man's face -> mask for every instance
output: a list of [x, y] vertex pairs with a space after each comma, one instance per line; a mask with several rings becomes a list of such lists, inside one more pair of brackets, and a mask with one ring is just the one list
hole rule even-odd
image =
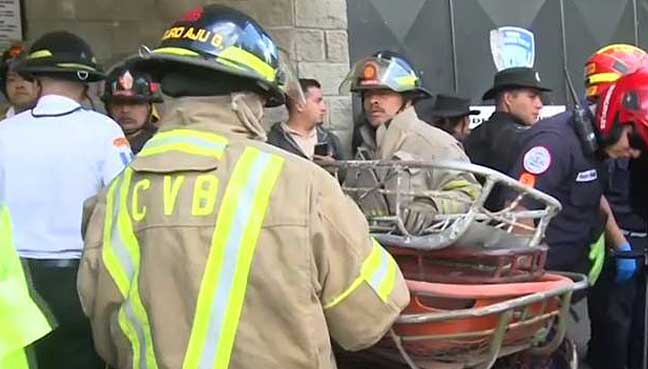
[[515, 116], [527, 125], [531, 125], [537, 122], [541, 110], [543, 106], [540, 93], [537, 89], [519, 89], [505, 93], [505, 103], [509, 113]]
[[400, 110], [404, 104], [404, 100], [401, 94], [387, 89], [381, 90], [375, 89], [363, 91], [363, 106], [366, 117], [369, 122], [373, 127], [377, 127], [392, 119]]
[[122, 129], [126, 134], [133, 133], [141, 129], [149, 119], [150, 109], [149, 103], [136, 101], [124, 101], [119, 100], [115, 101], [110, 101], [108, 108], [109, 115], [122, 127]]
[[327, 108], [320, 88], [314, 87], [309, 87], [305, 96], [305, 103], [303, 107], [302, 113], [305, 114], [309, 122], [312, 122], [314, 125], [323, 122], [327, 112]]
[[637, 158], [641, 155], [641, 151], [632, 147], [630, 143], [630, 137], [632, 133], [632, 125], [625, 125], [622, 129], [619, 139], [614, 143], [612, 145], [605, 147], [605, 151], [608, 156], [613, 159], [626, 158]]
[[39, 92], [38, 84], [34, 81], [29, 81], [23, 78], [15, 72], [8, 71], [6, 85], [7, 97], [10, 104], [19, 110], [31, 106], [37, 99]]

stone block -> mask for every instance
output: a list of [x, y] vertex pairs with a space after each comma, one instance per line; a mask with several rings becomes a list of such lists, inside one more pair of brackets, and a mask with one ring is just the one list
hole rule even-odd
[[113, 26], [111, 23], [99, 22], [78, 22], [74, 30], [70, 30], [72, 31], [84, 39], [91, 47], [97, 59], [101, 63], [105, 63], [112, 55], [112, 46]]
[[342, 63], [349, 63], [349, 54], [348, 35], [346, 31], [326, 31], [326, 57], [328, 61]]
[[174, 20], [178, 19], [189, 10], [200, 5], [203, 5], [207, 2], [204, 0], [155, 0], [156, 4], [155, 8], [162, 19], [167, 20]]
[[327, 63], [319, 62], [300, 62], [298, 66], [298, 76], [302, 78], [313, 78], [318, 80], [322, 86], [323, 95], [333, 96], [338, 95], [338, 89], [340, 84], [349, 72], [349, 66], [345, 64]]
[[247, 1], [256, 9], [255, 13], [256, 15], [255, 19], [264, 27], [294, 26], [294, 0], [264, 0], [262, 1]]
[[346, 0], [295, 0], [296, 25], [300, 27], [326, 29], [347, 29], [347, 17]]
[[295, 32], [294, 28], [290, 27], [282, 27], [280, 28], [270, 28], [266, 29], [275, 42], [281, 49], [287, 53], [294, 66], [296, 59], [296, 52], [295, 47], [296, 43]]
[[25, 13], [28, 25], [28, 27], [33, 20], [54, 20], [58, 21], [75, 19], [76, 15], [76, 7], [75, 0], [61, 0], [57, 1], [45, 0], [31, 0], [24, 5], [23, 8], [24, 13]]
[[27, 25], [25, 37], [27, 41], [32, 42], [34, 41], [44, 34], [52, 31], [56, 31], [65, 30], [72, 31], [74, 26], [76, 22], [72, 21], [58, 20], [30, 20]]
[[310, 30], [296, 29], [296, 57], [298, 61], [307, 61], [311, 62], [316, 61], [323, 61], [325, 58], [325, 49], [324, 32], [320, 30]]
[[152, 20], [148, 23], [146, 28], [141, 28], [141, 22], [133, 21], [116, 21], [112, 23], [112, 43], [111, 45], [113, 54], [119, 54], [128, 55], [137, 53], [141, 45], [145, 45], [152, 49], [158, 45], [163, 32], [163, 26], [161, 22], [157, 20]]
[[[159, 22], [157, 15], [153, 10], [157, 7], [157, 0], [116, 0], [112, 2], [113, 6], [111, 12], [113, 20], [125, 20], [145, 22], [139, 24], [146, 24], [143, 30], [149, 27], [150, 22]], [[180, 14], [177, 15], [179, 18]]]
[[268, 108], [265, 109], [264, 117], [263, 121], [266, 131], [270, 130], [271, 126], [278, 122], [282, 122], [288, 120], [288, 114], [287, 109], [283, 106], [278, 106], [280, 107]]
[[325, 99], [327, 104], [328, 112], [326, 122], [328, 127], [334, 130], [342, 131], [351, 130], [353, 126], [353, 115], [351, 99], [348, 97], [334, 97], [332, 96]]
[[[104, 21], [108, 22], [112, 20], [117, 20], [113, 16], [113, 11], [118, 2], [109, 0], [76, 0], [75, 7], [75, 18], [81, 21]], [[131, 1], [131, 3], [135, 3], [135, 1]]]

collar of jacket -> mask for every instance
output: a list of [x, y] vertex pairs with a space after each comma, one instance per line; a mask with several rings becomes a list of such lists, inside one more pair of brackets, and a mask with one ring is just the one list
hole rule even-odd
[[376, 139], [376, 129], [370, 126], [370, 123], [366, 122], [368, 123], [363, 124], [358, 128], [360, 136], [364, 145], [369, 149], [375, 152], [377, 148]]
[[390, 131], [409, 131], [412, 126], [418, 122], [419, 122], [419, 118], [413, 106], [410, 106], [405, 109], [392, 118], [392, 120], [381, 125], [377, 128], [376, 133], [376, 140], [378, 151], [384, 145], [383, 141], [387, 132]]
[[502, 122], [510, 122], [524, 127], [521, 128], [530, 128], [531, 126], [532, 125], [527, 125], [521, 120], [517, 117], [507, 112], [499, 111], [495, 111], [490, 117], [488, 120], [490, 121], [490, 120]]
[[45, 95], [39, 98], [35, 106], [32, 110], [32, 115], [36, 117], [52, 117], [61, 116], [73, 113], [82, 108], [82, 107], [78, 102], [65, 96], [49, 94], [51, 95]]
[[[230, 136], [251, 139], [259, 139], [260, 137], [246, 126], [234, 109], [231, 96], [209, 96], [207, 97], [185, 97], [169, 99], [165, 113], [160, 122], [160, 132], [181, 128], [193, 129], [198, 130], [222, 133]], [[259, 120], [256, 124], [261, 125]]]
[[[285, 123], [280, 122], [273, 125], [271, 129], [273, 130], [277, 129], [284, 138], [296, 151], [300, 153], [302, 157], [311, 160], [303, 151], [301, 147], [295, 140], [291, 134], [285, 128]], [[317, 143], [329, 143], [329, 133], [318, 124], [315, 128], [316, 129]]]

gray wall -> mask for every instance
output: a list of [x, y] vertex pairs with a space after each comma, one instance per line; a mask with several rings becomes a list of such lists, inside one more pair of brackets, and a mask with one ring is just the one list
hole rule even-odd
[[[434, 92], [456, 93], [471, 98], [474, 104], [480, 103], [481, 95], [490, 87], [495, 69], [490, 51], [489, 30], [507, 25], [527, 28], [535, 34], [536, 44], [535, 65], [545, 83], [556, 91], [548, 97], [553, 104], [566, 104], [567, 100], [563, 67], [565, 60], [579, 94], [583, 94], [583, 65], [588, 56], [601, 46], [614, 42], [635, 43], [635, 31], [639, 46], [648, 46], [648, 0], [409, 0], [354, 0], [348, 2], [350, 50], [352, 62], [379, 49], [389, 48], [404, 53], [422, 72], [425, 85]], [[453, 53], [451, 15], [454, 19], [455, 57]], [[561, 26], [561, 4], [565, 21], [564, 31]], [[563, 34], [565, 38], [567, 53], [563, 53]]]

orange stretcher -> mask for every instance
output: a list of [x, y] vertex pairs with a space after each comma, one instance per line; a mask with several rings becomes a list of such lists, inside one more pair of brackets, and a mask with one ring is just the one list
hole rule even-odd
[[571, 297], [574, 291], [587, 288], [588, 282], [584, 275], [563, 273], [545, 274], [539, 281], [531, 282], [484, 285], [463, 285], [408, 281], [412, 297], [409, 305], [403, 312], [388, 335], [377, 345], [371, 349], [372, 353], [407, 365], [413, 369], [466, 368], [473, 367], [490, 368], [497, 358], [526, 350], [538, 354], [548, 354], [554, 351], [564, 338]]
[[[387, 335], [376, 345], [368, 350], [350, 355], [353, 365], [340, 368], [385, 368], [436, 369], [491, 368], [497, 359], [523, 351], [530, 354], [549, 355], [561, 344], [565, 335], [567, 318], [573, 292], [588, 287], [587, 276], [577, 274], [544, 272], [547, 248], [542, 243], [547, 225], [562, 207], [558, 200], [501, 173], [465, 162], [445, 162], [359, 160], [332, 163], [328, 169], [344, 181], [342, 189], [356, 202], [367, 218], [371, 235], [393, 255], [408, 282], [412, 298]], [[473, 176], [482, 184], [479, 193], [459, 207], [456, 213], [431, 213], [424, 229], [413, 235], [405, 226], [403, 209], [418, 199], [458, 199], [439, 189], [421, 189], [411, 185], [410, 178], [414, 173], [426, 172], [433, 173], [438, 170]], [[484, 206], [495, 187], [505, 190], [511, 199], [503, 209], [494, 212]], [[533, 204], [530, 211], [522, 204]]]
[[545, 246], [528, 247], [513, 249], [483, 249], [454, 245], [442, 249], [434, 250], [421, 250], [399, 247], [387, 247], [388, 251], [393, 255], [406, 279], [441, 283], [462, 284], [495, 284], [534, 281], [543, 276], [547, 250]]

